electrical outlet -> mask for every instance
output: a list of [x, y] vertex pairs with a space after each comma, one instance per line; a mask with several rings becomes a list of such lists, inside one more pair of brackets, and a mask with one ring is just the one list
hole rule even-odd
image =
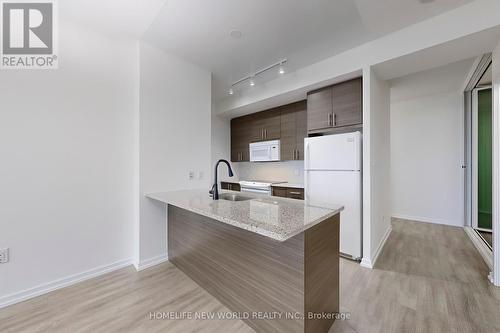
[[5, 249], [0, 249], [0, 264], [7, 263], [9, 262], [9, 249], [7, 248]]
[[194, 171], [189, 171], [188, 178], [189, 176], [189, 180], [193, 180], [195, 176], [195, 175]]
[[203, 171], [199, 171], [198, 176], [198, 178], [199, 180], [203, 180], [204, 176], [204, 175]]

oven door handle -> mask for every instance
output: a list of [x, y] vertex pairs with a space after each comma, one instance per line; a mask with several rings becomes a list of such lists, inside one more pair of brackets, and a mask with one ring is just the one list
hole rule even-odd
[[241, 187], [241, 192], [246, 192], [257, 193], [270, 195], [271, 191], [271, 189], [261, 189], [245, 187]]

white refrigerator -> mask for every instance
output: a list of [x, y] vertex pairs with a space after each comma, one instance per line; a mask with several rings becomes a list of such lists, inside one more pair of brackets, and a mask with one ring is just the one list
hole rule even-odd
[[305, 199], [310, 205], [328, 208], [330, 205], [337, 204], [343, 205], [345, 209], [340, 213], [340, 252], [344, 255], [356, 260], [361, 259], [362, 253], [362, 133], [357, 132], [342, 134], [305, 138]]

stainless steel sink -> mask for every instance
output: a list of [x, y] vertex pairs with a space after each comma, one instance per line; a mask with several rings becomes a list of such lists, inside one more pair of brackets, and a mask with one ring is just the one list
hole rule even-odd
[[243, 196], [238, 194], [226, 193], [222, 194], [220, 194], [219, 197], [220, 200], [235, 201], [245, 201], [253, 199], [252, 197]]

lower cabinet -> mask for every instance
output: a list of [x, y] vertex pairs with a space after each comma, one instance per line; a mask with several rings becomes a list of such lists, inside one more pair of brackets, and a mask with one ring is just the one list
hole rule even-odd
[[241, 191], [241, 187], [240, 187], [239, 183], [223, 182], [221, 182], [221, 189], [229, 190], [234, 191]]
[[272, 187], [272, 194], [273, 196], [289, 198], [301, 200], [304, 200], [304, 190], [303, 188], [299, 188], [279, 187]]

